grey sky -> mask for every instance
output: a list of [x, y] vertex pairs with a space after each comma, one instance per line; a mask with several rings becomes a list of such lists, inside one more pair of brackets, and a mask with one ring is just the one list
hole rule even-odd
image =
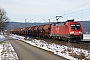
[[4, 8], [7, 12], [9, 17], [11, 20], [11, 21], [24, 22], [24, 21], [26, 18], [28, 22], [44, 22], [49, 20], [47, 19], [51, 19], [51, 21], [55, 21], [55, 16], [58, 15], [62, 15], [63, 17], [64, 18], [60, 18], [60, 21], [63, 21], [61, 20], [65, 21], [68, 19], [83, 20], [90, 20], [90, 0], [0, 0], [0, 8]]

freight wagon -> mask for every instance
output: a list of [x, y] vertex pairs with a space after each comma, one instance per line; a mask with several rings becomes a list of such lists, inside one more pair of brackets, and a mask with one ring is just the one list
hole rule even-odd
[[61, 40], [73, 42], [80, 42], [81, 40], [82, 39], [83, 39], [82, 29], [82, 25], [80, 23], [73, 20], [68, 20], [65, 22], [59, 22], [48, 24], [41, 25], [37, 26], [31, 26], [26, 28], [20, 29], [15, 29], [12, 31], [11, 32], [11, 33], [20, 35], [24, 35], [27, 36], [25, 35], [34, 36], [48, 38], [58, 39]]

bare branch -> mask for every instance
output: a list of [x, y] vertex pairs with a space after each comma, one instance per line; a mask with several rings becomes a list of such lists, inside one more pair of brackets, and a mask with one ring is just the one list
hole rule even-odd
[[5, 10], [4, 9], [0, 9], [0, 31], [5, 29], [7, 25], [7, 22], [9, 21], [9, 17], [8, 19], [7, 14]]

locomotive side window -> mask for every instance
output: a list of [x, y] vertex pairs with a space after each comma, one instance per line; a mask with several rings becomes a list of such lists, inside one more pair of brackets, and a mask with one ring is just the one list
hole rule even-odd
[[68, 26], [66, 24], [66, 29], [68, 29]]
[[80, 24], [71, 24], [71, 29], [74, 30], [79, 30], [80, 28]]

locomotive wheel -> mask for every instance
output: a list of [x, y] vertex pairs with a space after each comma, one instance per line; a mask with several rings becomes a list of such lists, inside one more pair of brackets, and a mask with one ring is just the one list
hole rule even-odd
[[68, 39], [68, 42], [71, 42], [71, 39]]
[[73, 43], [74, 42], [79, 43], [80, 41], [80, 39], [75, 40], [77, 39], [68, 39], [68, 41]]
[[68, 42], [68, 39], [66, 38], [63, 40], [66, 42]]
[[80, 39], [77, 39], [76, 42], [79, 43], [80, 41]]
[[72, 39], [68, 39], [68, 42], [72, 42], [71, 43], [75, 41]]

